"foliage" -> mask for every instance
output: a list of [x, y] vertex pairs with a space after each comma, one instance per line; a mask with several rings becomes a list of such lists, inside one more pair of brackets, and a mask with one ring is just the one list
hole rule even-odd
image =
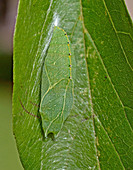
[[[132, 49], [133, 45], [133, 26], [123, 0], [115, 1], [117, 0], [81, 0], [50, 0], [39, 0], [27, 1], [20, 0], [14, 40], [14, 81], [13, 104], [13, 128], [21, 161], [25, 169], [108, 169], [132, 169], [133, 159], [132, 149], [131, 149], [133, 138], [132, 128], [133, 126], [132, 120], [133, 108], [133, 80], [132, 71], [133, 61], [132, 57], [133, 53]], [[41, 120], [26, 113], [28, 112], [39, 116], [40, 93], [41, 75], [45, 56], [46, 57], [52, 31], [55, 23], [61, 28], [65, 30], [74, 48], [74, 53], [76, 60], [76, 77], [74, 91], [74, 105], [68, 118], [65, 122], [58, 138], [55, 140], [50, 136], [44, 139], [44, 134], [42, 128]]]

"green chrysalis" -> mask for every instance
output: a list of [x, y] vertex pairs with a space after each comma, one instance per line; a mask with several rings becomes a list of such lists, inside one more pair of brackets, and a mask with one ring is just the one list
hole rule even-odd
[[49, 133], [52, 133], [57, 137], [62, 127], [64, 122], [70, 113], [71, 110], [73, 105], [74, 91], [74, 85], [75, 67], [75, 63], [74, 56], [72, 51], [70, 42], [66, 33], [64, 30], [56, 26], [54, 28], [53, 34], [48, 51], [47, 55], [45, 59], [44, 65], [42, 73], [41, 94], [40, 113], [42, 121], [42, 125], [46, 138]]

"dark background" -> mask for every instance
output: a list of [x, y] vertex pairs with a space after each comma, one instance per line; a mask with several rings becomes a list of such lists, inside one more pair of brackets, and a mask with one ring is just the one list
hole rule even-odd
[[[18, 0], [0, 0], [0, 169], [3, 170], [21, 170], [23, 169], [19, 159], [15, 141], [13, 136], [12, 127], [12, 89], [13, 87], [12, 78], [13, 60], [12, 62], [13, 54], [13, 38], [15, 23], [17, 12]], [[127, 6], [129, 10], [132, 17], [133, 19], [133, 0], [126, 0]]]

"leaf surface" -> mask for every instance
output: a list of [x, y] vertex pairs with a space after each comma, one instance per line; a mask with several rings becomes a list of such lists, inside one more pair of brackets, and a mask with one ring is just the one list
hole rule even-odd
[[[132, 129], [133, 125], [132, 120], [133, 104], [133, 78], [132, 70], [133, 62], [132, 58], [133, 52], [133, 29], [132, 22], [129, 16], [123, 0], [115, 1], [102, 0], [100, 1], [74, 0], [42, 1], [24, 1], [20, 0], [14, 40], [14, 81], [13, 104], [13, 127], [20, 156], [21, 161], [25, 169], [104, 169], [131, 169], [133, 162], [132, 146], [133, 136]], [[57, 139], [53, 140], [50, 136], [45, 140], [42, 128], [42, 122], [36, 117], [32, 116], [32, 114], [39, 116], [39, 106], [41, 98], [40, 92], [40, 88], [43, 64], [46, 56], [52, 33], [53, 28], [55, 24], [66, 31], [73, 47], [76, 63], [76, 75], [74, 91], [74, 105]]]

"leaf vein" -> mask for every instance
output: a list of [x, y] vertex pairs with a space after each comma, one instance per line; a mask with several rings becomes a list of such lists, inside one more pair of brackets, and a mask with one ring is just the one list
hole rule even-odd
[[119, 43], [123, 53], [127, 62], [127, 63], [132, 71], [133, 71], [133, 69], [129, 62], [124, 49], [123, 48], [121, 41], [117, 33], [117, 31], [114, 24], [108, 9], [106, 5], [105, 0], [103, 0], [103, 5], [104, 3], [105, 8], [107, 11], [110, 21], [112, 24], [112, 26], [115, 32]]

